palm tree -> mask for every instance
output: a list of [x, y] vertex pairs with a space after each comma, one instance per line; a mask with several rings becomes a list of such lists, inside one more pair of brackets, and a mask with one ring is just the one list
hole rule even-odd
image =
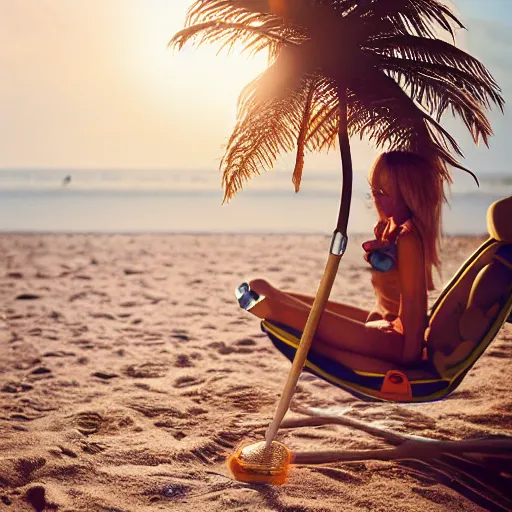
[[[493, 131], [483, 111], [494, 103], [502, 110], [504, 103], [499, 87], [487, 70], [478, 60], [449, 43], [437, 38], [437, 32], [448, 34], [454, 41], [454, 29], [464, 27], [450, 9], [439, 0], [197, 0], [189, 10], [185, 28], [174, 36], [170, 44], [180, 49], [188, 40], [198, 37], [200, 43], [218, 42], [229, 49], [239, 42], [244, 50], [253, 53], [268, 49], [270, 60], [268, 69], [244, 88], [239, 99], [237, 122], [221, 162], [225, 200], [230, 199], [251, 176], [272, 167], [279, 153], [297, 149], [293, 180], [295, 191], [299, 190], [306, 151], [318, 151], [334, 147], [338, 138], [342, 157], [343, 183], [341, 206], [327, 267], [301, 341], [280, 406], [286, 395], [291, 395], [328, 296], [346, 243], [346, 231], [350, 206], [352, 175], [349, 136], [368, 137], [378, 147], [390, 150], [406, 150], [439, 158], [443, 166], [445, 179], [449, 179], [447, 165], [464, 169], [451, 152], [463, 156], [457, 142], [440, 124], [442, 115], [448, 111], [462, 119], [476, 143], [481, 139], [485, 144]], [[296, 374], [295, 383], [291, 382], [292, 372]]]
[[296, 192], [300, 186], [305, 150], [318, 151], [333, 147], [338, 137], [342, 149], [349, 150], [348, 135], [368, 136], [379, 147], [437, 155], [448, 164], [461, 167], [450, 153], [450, 149], [462, 157], [458, 144], [439, 123], [446, 109], [461, 117], [476, 142], [481, 138], [485, 143], [492, 130], [482, 110], [495, 102], [501, 109], [504, 103], [498, 85], [480, 62], [456, 47], [435, 37], [436, 27], [454, 37], [453, 27], [464, 27], [453, 13], [438, 0], [198, 0], [189, 10], [185, 28], [174, 36], [170, 44], [180, 48], [188, 41], [199, 36], [201, 42], [219, 42], [228, 47], [240, 42], [244, 50], [254, 53], [265, 49], [269, 50], [270, 62], [268, 69], [245, 88], [239, 99], [238, 120], [221, 163], [226, 200], [231, 198], [251, 176], [272, 167], [279, 152], [296, 150], [296, 163], [293, 176]]

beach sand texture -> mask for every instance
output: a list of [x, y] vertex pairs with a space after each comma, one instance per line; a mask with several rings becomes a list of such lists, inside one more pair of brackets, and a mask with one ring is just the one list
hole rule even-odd
[[[263, 276], [278, 286], [314, 294], [323, 272], [329, 245], [328, 236], [193, 235], [7, 235], [0, 236], [0, 511], [74, 511], [135, 512], [180, 510], [187, 511], [419, 511], [471, 511], [484, 509], [437, 480], [396, 463], [374, 461], [293, 468], [285, 486], [246, 485], [231, 479], [224, 460], [241, 440], [262, 440], [291, 365], [260, 331], [258, 319], [238, 308], [233, 294], [235, 286], [248, 277]], [[311, 407], [345, 407], [349, 416], [402, 432], [452, 440], [512, 433], [512, 328], [507, 325], [447, 401], [410, 406], [365, 403], [311, 375], [302, 374], [293, 404]], [[342, 426], [327, 426], [280, 430], [278, 438], [294, 450], [379, 448], [385, 444], [365, 434]], [[369, 308], [374, 301], [369, 274], [359, 246], [363, 239], [354, 236], [341, 265], [331, 298]], [[445, 282], [484, 239], [455, 236], [446, 240], [443, 254]]]

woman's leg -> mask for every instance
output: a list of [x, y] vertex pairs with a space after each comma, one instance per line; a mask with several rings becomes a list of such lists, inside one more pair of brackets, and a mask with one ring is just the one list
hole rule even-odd
[[[262, 279], [256, 279], [249, 282], [250, 287], [258, 293], [267, 296], [271, 295], [275, 297], [279, 294], [283, 294], [278, 299], [282, 301], [287, 301], [287, 299], [293, 299], [289, 302], [296, 305], [298, 301], [303, 304], [311, 307], [316, 297], [308, 295], [294, 292], [281, 291], [271, 285], [266, 281]], [[325, 309], [343, 316], [349, 318], [365, 323], [370, 313], [370, 312], [361, 308], [332, 301], [328, 301]]]
[[[345, 304], [332, 301], [328, 301], [326, 308], [328, 310], [341, 315], [364, 323], [367, 319], [370, 313], [370, 311], [350, 305]], [[294, 292], [283, 292], [300, 301], [310, 306], [312, 306], [315, 297]]]
[[[381, 329], [375, 326], [369, 326], [364, 323], [325, 309], [316, 331], [315, 339], [312, 344], [313, 349], [324, 353], [329, 346], [373, 357], [399, 362], [402, 356], [403, 344], [403, 336], [397, 331]], [[261, 318], [285, 324], [302, 332], [310, 312], [311, 306], [272, 287], [266, 287], [263, 281], [254, 283], [256, 292], [262, 294], [267, 297], [251, 309], [251, 313]]]

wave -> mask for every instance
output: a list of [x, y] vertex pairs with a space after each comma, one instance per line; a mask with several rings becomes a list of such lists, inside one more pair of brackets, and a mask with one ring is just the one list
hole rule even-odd
[[[5, 194], [63, 192], [73, 194], [77, 193], [145, 194], [222, 195], [221, 176], [218, 171], [210, 170], [50, 170], [21, 170], [5, 169], [0, 171], [0, 193]], [[469, 178], [457, 179], [455, 184], [451, 187], [451, 198], [463, 196], [468, 198], [489, 197], [501, 197], [512, 194], [512, 175], [491, 173], [479, 176], [480, 188]], [[290, 196], [295, 195], [290, 172], [278, 171], [270, 171], [254, 177], [244, 188], [244, 193], [255, 195], [264, 194]], [[339, 197], [341, 189], [341, 178], [338, 172], [313, 172], [304, 175], [299, 196], [324, 198]], [[365, 172], [354, 172], [354, 197], [366, 197], [368, 186]]]

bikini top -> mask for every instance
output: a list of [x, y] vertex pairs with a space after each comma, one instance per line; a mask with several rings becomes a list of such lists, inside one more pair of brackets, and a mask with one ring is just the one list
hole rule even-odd
[[384, 238], [384, 233], [390, 221], [379, 221], [374, 230], [375, 236], [374, 240], [367, 241], [362, 244], [365, 254], [364, 259], [376, 270], [382, 272], [387, 272], [395, 268], [397, 260], [397, 248], [396, 244], [400, 235], [408, 231], [412, 231], [412, 225], [410, 219], [403, 224], [397, 227]]

